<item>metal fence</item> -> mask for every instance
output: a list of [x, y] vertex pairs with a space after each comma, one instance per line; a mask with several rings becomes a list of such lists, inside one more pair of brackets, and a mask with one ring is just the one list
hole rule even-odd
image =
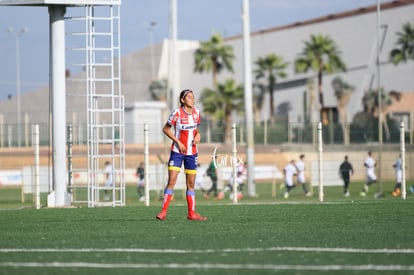
[[[317, 123], [299, 124], [301, 123], [289, 123], [285, 121], [270, 123], [261, 122], [254, 125], [254, 141], [256, 145], [300, 144], [316, 144]], [[362, 144], [379, 142], [378, 125], [374, 123], [360, 126], [353, 124], [330, 123], [332, 124], [323, 125], [323, 142], [326, 144]], [[26, 124], [20, 125], [20, 132], [17, 124], [5, 124], [0, 126], [0, 148], [23, 147], [28, 147], [32, 146], [32, 136], [33, 134], [32, 125]], [[202, 143], [222, 143], [225, 138], [225, 125], [221, 124], [214, 124], [208, 121], [201, 125], [200, 129], [202, 136]], [[388, 144], [393, 144], [398, 143], [400, 138], [398, 123], [392, 123], [388, 125], [388, 130], [383, 132], [381, 143]], [[87, 127], [86, 123], [78, 123], [73, 126], [73, 139], [74, 145], [79, 145], [86, 144], [86, 139]], [[45, 123], [39, 124], [40, 132], [40, 145], [43, 146], [50, 144], [51, 136], [51, 129], [49, 124]], [[161, 126], [149, 124], [149, 141], [160, 141], [160, 136], [164, 136], [159, 130]], [[126, 144], [143, 143], [144, 135], [143, 131], [133, 131], [134, 138], [126, 136]], [[237, 142], [242, 144], [246, 142], [245, 127], [244, 123], [237, 123]], [[405, 138], [406, 144], [413, 144], [413, 131], [407, 128]], [[125, 129], [143, 129], [143, 124], [132, 124], [125, 125]], [[102, 137], [110, 137], [110, 133], [105, 133], [105, 129], [102, 129]], [[151, 129], [158, 129], [152, 132]]]

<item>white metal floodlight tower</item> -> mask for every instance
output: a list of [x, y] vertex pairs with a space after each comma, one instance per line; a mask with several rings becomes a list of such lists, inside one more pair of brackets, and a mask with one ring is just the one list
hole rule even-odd
[[[50, 23], [49, 29], [50, 33], [50, 94], [52, 110], [53, 178], [53, 190], [48, 197], [48, 207], [65, 207], [71, 204], [70, 191], [67, 186], [66, 161], [66, 96], [65, 19], [73, 19], [77, 21], [81, 21], [84, 27], [77, 33], [72, 34], [84, 36], [84, 45], [74, 50], [83, 52], [85, 61], [79, 64], [85, 71], [84, 75], [87, 111], [88, 181], [87, 202], [89, 207], [104, 206], [123, 206], [125, 202], [125, 183], [124, 179], [125, 161], [124, 132], [124, 99], [121, 94], [120, 57], [120, 22], [119, 8], [122, 0], [1, 0], [0, 6], [43, 6], [48, 8]], [[103, 176], [102, 168], [105, 162], [109, 162], [112, 168], [110, 173], [114, 183], [110, 186], [103, 186], [98, 183]], [[68, 8], [84, 8], [84, 12], [81, 16], [74, 18], [65, 17]], [[100, 13], [96, 8], [107, 8], [106, 12]], [[104, 201], [102, 192], [108, 193], [108, 199]], [[106, 59], [100, 60], [99, 56], [104, 51]]]

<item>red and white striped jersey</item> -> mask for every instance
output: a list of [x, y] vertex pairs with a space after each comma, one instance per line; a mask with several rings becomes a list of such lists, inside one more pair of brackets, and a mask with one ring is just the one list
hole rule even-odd
[[[182, 106], [173, 111], [170, 116], [167, 122], [170, 125], [174, 127], [175, 133], [176, 138], [180, 140], [186, 147], [186, 155], [192, 155], [197, 154], [197, 146], [193, 142], [194, 137], [197, 133], [197, 129], [201, 122], [200, 114], [198, 108], [193, 108], [192, 112], [191, 114], [186, 112]], [[175, 152], [180, 153], [178, 146], [173, 141], [171, 148], [171, 150]]]

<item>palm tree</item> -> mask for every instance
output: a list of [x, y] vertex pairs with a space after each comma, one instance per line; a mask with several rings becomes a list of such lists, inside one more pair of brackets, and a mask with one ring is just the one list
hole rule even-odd
[[325, 36], [321, 34], [311, 35], [310, 40], [305, 42], [303, 51], [295, 61], [295, 73], [305, 73], [311, 70], [317, 73], [318, 77], [319, 102], [320, 106], [320, 117], [322, 121], [324, 105], [322, 76], [324, 72], [331, 73], [341, 70], [342, 71], [346, 71], [346, 66], [340, 56], [341, 53], [333, 40], [329, 36]]
[[374, 117], [378, 117], [382, 122], [385, 134], [386, 139], [390, 141], [391, 134], [390, 136], [390, 131], [387, 122], [388, 107], [392, 105], [394, 101], [400, 101], [400, 93], [393, 91], [389, 93], [385, 93], [382, 87], [379, 90], [381, 97], [381, 114], [380, 112], [378, 96], [378, 90], [370, 90], [364, 94], [363, 101], [364, 110], [370, 114]]
[[255, 121], [258, 124], [262, 123], [261, 122], [261, 116], [260, 114], [264, 104], [265, 99], [264, 96], [266, 92], [266, 88], [264, 84], [260, 83], [253, 83], [253, 106]]
[[194, 71], [199, 73], [212, 71], [213, 79], [213, 83], [216, 87], [217, 79], [217, 74], [221, 72], [224, 68], [232, 72], [233, 72], [233, 61], [235, 57], [232, 47], [223, 43], [222, 35], [218, 34], [214, 34], [209, 41], [203, 42], [200, 43], [200, 47], [194, 53], [195, 64], [194, 65]]
[[166, 101], [168, 86], [168, 81], [165, 79], [161, 79], [157, 80], [153, 80], [150, 85], [149, 88], [149, 90], [153, 99], [156, 100], [162, 101]]
[[236, 84], [234, 79], [227, 79], [223, 84], [217, 83], [217, 90], [206, 88], [202, 91], [201, 100], [203, 107], [204, 112], [213, 116], [217, 120], [224, 120], [225, 125], [224, 138], [224, 144], [231, 144], [231, 137], [232, 115], [233, 112], [237, 112], [241, 113], [244, 109], [244, 89], [242, 84]]
[[397, 48], [394, 48], [390, 53], [390, 57], [393, 63], [396, 65], [403, 61], [405, 62], [410, 59], [414, 60], [414, 24], [411, 24], [408, 22], [402, 25], [402, 32], [397, 32], [398, 39], [396, 43]]
[[342, 80], [342, 78], [338, 76], [333, 79], [332, 84], [337, 100], [337, 108], [342, 128], [343, 136], [343, 140], [344, 144], [348, 145], [349, 143], [349, 137], [347, 123], [348, 125], [346, 106], [348, 105], [351, 95], [354, 90], [354, 87]]
[[274, 117], [274, 100], [273, 93], [274, 93], [277, 81], [277, 78], [285, 78], [287, 75], [285, 70], [289, 63], [288, 62], [284, 62], [283, 58], [272, 53], [264, 57], [259, 57], [255, 63], [257, 68], [254, 72], [257, 81], [258, 80], [265, 78], [267, 82], [265, 87], [270, 97], [270, 117], [272, 121]]

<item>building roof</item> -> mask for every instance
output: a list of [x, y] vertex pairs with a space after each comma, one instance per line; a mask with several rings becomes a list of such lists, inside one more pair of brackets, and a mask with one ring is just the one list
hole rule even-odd
[[43, 6], [52, 5], [61, 5], [74, 6], [97, 5], [119, 5], [121, 4], [121, 0], [1, 0], [0, 2], [0, 6], [40, 6], [45, 5]]
[[[273, 32], [278, 31], [294, 28], [301, 26], [313, 25], [314, 24], [341, 19], [355, 16], [362, 15], [369, 13], [376, 12], [377, 8], [376, 4], [371, 6], [363, 7], [361, 8], [337, 13], [319, 17], [307, 20], [295, 22], [290, 24], [269, 28], [253, 32], [251, 32], [251, 36], [255, 36]], [[381, 10], [386, 10], [390, 9], [404, 6], [414, 4], [414, 0], [396, 0], [391, 2], [383, 3], [382, 2], [380, 6]], [[224, 40], [232, 40], [239, 39], [243, 36], [240, 35], [228, 37]]]

